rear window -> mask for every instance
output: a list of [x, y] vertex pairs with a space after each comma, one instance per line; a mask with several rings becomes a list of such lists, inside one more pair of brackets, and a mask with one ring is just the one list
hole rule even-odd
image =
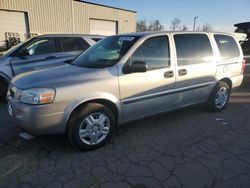
[[211, 45], [208, 36], [204, 34], [175, 34], [174, 37], [176, 47], [177, 57], [177, 61], [180, 66], [196, 64], [203, 63], [207, 61], [206, 58], [213, 56], [213, 53]]
[[61, 45], [62, 49], [63, 52], [76, 51], [83, 51], [87, 50], [90, 46], [84, 39], [79, 37], [80, 38], [74, 38], [68, 37], [66, 38], [60, 38]]
[[240, 52], [237, 44], [233, 37], [225, 35], [214, 35], [215, 40], [219, 49], [221, 57], [228, 59], [233, 58], [239, 57], [240, 56]]

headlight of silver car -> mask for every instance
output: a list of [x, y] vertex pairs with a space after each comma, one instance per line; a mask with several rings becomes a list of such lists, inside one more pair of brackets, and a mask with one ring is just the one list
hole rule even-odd
[[49, 88], [33, 88], [25, 90], [20, 93], [19, 98], [20, 102], [22, 102], [28, 104], [44, 104], [53, 103], [55, 98], [55, 89]]

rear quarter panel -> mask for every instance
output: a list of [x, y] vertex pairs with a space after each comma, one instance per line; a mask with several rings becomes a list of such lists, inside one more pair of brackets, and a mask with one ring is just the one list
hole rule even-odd
[[[217, 68], [216, 75], [215, 77], [217, 81], [227, 78], [231, 80], [232, 82], [232, 88], [240, 86], [243, 80], [242, 69], [243, 57], [243, 53], [240, 45], [234, 35], [228, 34], [214, 33], [212, 34], [210, 34], [215, 50], [215, 56], [217, 63]], [[240, 56], [235, 58], [227, 59], [225, 59], [221, 57], [219, 49], [214, 38], [214, 35], [216, 35], [216, 34], [229, 36], [233, 38], [237, 44], [240, 54]]]

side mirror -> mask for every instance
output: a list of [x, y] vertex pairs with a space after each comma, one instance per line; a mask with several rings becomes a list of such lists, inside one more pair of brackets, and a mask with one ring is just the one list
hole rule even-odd
[[123, 68], [123, 73], [126, 74], [135, 73], [142, 72], [146, 72], [147, 70], [147, 66], [145, 62], [137, 61], [132, 62], [131, 64], [127, 63], [125, 65]]
[[18, 57], [30, 56], [28, 55], [30, 55], [28, 51], [25, 49], [21, 50], [20, 50], [17, 55], [18, 55]]

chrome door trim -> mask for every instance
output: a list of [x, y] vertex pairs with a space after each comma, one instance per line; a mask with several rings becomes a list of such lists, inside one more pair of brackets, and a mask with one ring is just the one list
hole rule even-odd
[[220, 63], [221, 62], [217, 63], [218, 66], [231, 65], [235, 64], [239, 64], [239, 62], [226, 62]]
[[207, 87], [215, 83], [216, 82], [209, 82], [205, 83], [192, 86], [180, 88], [178, 89], [169, 90], [167, 91], [159, 92], [152, 94], [145, 95], [137, 97], [133, 97], [122, 100], [122, 103], [125, 105], [141, 101], [155, 98], [160, 97], [167, 95], [175, 94], [178, 93], [193, 90], [202, 88]]

